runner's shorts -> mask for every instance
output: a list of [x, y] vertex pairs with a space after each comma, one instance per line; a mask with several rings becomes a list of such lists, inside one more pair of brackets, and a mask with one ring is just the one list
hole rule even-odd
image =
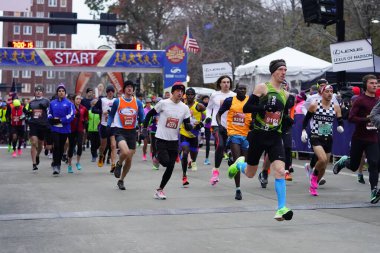
[[29, 136], [37, 136], [38, 139], [42, 141], [43, 140], [45, 140], [47, 144], [48, 145], [52, 145], [52, 138], [50, 126], [46, 126], [30, 123], [32, 124], [29, 124], [30, 131], [29, 132]]
[[326, 154], [327, 153], [331, 153], [332, 149], [332, 136], [327, 136], [311, 135], [310, 140], [310, 144], [313, 146], [322, 146]]
[[252, 166], [258, 165], [261, 157], [265, 150], [268, 154], [270, 162], [277, 160], [285, 161], [284, 149], [283, 142], [281, 134], [275, 131], [270, 132], [268, 131], [250, 131], [247, 137], [249, 144], [247, 159], [247, 164]]
[[240, 148], [243, 150], [248, 150], [249, 144], [249, 143], [246, 136], [236, 135], [231, 135], [233, 136], [229, 136], [227, 141], [227, 145], [228, 147], [231, 143], [234, 144], [240, 145]]
[[114, 132], [117, 145], [120, 141], [125, 141], [127, 144], [129, 149], [134, 150], [136, 149], [136, 141], [137, 133], [136, 129], [128, 129], [118, 128], [114, 128]]

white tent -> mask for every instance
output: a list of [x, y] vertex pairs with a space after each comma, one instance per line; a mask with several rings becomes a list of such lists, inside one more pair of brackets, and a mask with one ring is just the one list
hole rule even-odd
[[239, 82], [247, 84], [253, 88], [255, 84], [265, 82], [270, 79], [269, 65], [272, 60], [279, 59], [285, 59], [287, 66], [286, 80], [289, 82], [294, 81], [298, 84], [302, 81], [312, 80], [324, 74], [328, 70], [332, 68], [332, 64], [328, 62], [304, 53], [289, 47], [286, 47], [266, 56], [244, 65], [241, 65], [237, 67], [234, 74], [236, 78]]

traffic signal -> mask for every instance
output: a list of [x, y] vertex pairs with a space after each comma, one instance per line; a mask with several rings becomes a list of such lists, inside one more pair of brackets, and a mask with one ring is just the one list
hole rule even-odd
[[310, 23], [321, 24], [327, 26], [336, 23], [338, 19], [337, 2], [339, 0], [301, 0], [302, 7], [303, 11], [304, 19], [306, 23]]
[[142, 44], [140, 43], [127, 43], [125, 44], [116, 44], [116, 49], [121, 49], [138, 50], [142, 50], [143, 48]]

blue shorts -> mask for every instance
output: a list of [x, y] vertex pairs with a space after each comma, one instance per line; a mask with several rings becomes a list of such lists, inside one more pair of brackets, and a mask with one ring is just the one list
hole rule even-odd
[[248, 150], [249, 144], [249, 143], [246, 136], [236, 135], [231, 135], [233, 136], [229, 136], [227, 141], [227, 145], [231, 144], [231, 143], [240, 145], [241, 149], [246, 150]]

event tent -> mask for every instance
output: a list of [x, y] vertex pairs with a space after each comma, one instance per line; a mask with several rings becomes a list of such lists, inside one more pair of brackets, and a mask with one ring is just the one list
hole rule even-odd
[[331, 63], [299, 51], [289, 47], [286, 47], [247, 64], [238, 66], [235, 71], [235, 77], [239, 82], [248, 84], [252, 89], [255, 84], [264, 82], [270, 80], [269, 64], [272, 60], [279, 59], [284, 59], [287, 64], [287, 71], [286, 78], [287, 82], [296, 81], [291, 84], [296, 84], [295, 87], [298, 88], [301, 81], [311, 80], [323, 75], [328, 70], [333, 68]]

